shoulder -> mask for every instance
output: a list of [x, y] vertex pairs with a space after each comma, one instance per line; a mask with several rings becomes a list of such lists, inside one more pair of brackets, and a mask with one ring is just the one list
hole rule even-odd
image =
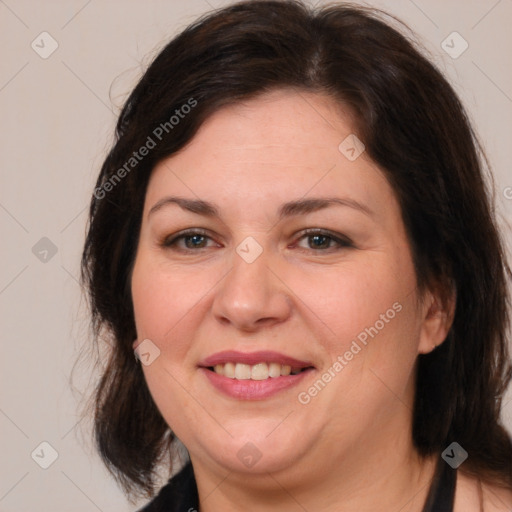
[[508, 512], [512, 511], [512, 490], [503, 488], [498, 486], [480, 482], [480, 480], [475, 477], [467, 475], [459, 471], [457, 477], [457, 481], [454, 508], [454, 512]]

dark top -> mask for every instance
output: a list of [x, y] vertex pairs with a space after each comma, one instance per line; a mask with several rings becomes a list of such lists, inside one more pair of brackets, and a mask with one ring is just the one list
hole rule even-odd
[[[197, 488], [191, 463], [189, 461], [179, 473], [174, 476], [160, 491], [156, 497], [139, 512], [199, 512], [199, 504]], [[437, 468], [424, 508], [422, 512], [452, 512], [454, 500], [456, 480], [456, 470], [453, 469], [440, 457]]]
[[452, 512], [453, 508], [456, 484], [456, 469], [453, 469], [439, 456], [438, 464], [425, 505], [422, 512]]
[[191, 463], [189, 461], [178, 474], [169, 480], [169, 483], [162, 488], [157, 496], [139, 512], [198, 512], [199, 508], [199, 503], [196, 483]]

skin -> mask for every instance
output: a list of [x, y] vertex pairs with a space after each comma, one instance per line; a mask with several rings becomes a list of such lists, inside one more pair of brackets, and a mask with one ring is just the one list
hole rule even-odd
[[[357, 511], [382, 510], [421, 511], [434, 470], [434, 459], [421, 459], [413, 448], [411, 429], [415, 363], [419, 353], [427, 353], [445, 340], [454, 308], [444, 310], [438, 297], [431, 290], [419, 295], [410, 249], [397, 200], [384, 175], [364, 153], [352, 163], [338, 149], [340, 142], [355, 131], [350, 113], [325, 96], [282, 89], [218, 111], [205, 122], [188, 146], [154, 168], [147, 191], [138, 249], [132, 276], [132, 291], [138, 337], [133, 346], [149, 338], [161, 352], [152, 364], [143, 367], [149, 389], [166, 422], [188, 449], [196, 475], [202, 512], [248, 510], [276, 510]], [[198, 369], [198, 362], [214, 353], [231, 349], [246, 352], [271, 349], [313, 364], [316, 368], [300, 385], [260, 401], [235, 400], [218, 392]], [[397, 302], [402, 308], [307, 405], [298, 402], [297, 394], [307, 389], [349, 349], [353, 340]], [[279, 219], [279, 207], [290, 201], [325, 197], [349, 198], [372, 212], [336, 205]], [[169, 196], [208, 201], [218, 208], [218, 217], [194, 213], [170, 202], [150, 213], [155, 204]], [[353, 241], [348, 247], [322, 238], [328, 248], [318, 248], [303, 232], [309, 228], [323, 229]], [[263, 248], [260, 257], [248, 264], [234, 249], [250, 235]], [[187, 248], [190, 238], [164, 246], [177, 232], [191, 228], [205, 230], [207, 237], [194, 239], [200, 247]], [[254, 466], [246, 468], [236, 453], [250, 441], [262, 456]]]

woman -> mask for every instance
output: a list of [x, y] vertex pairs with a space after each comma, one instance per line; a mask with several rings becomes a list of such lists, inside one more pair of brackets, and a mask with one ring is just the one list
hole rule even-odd
[[[506, 337], [508, 321], [507, 280], [510, 275], [483, 178], [480, 149], [460, 102], [446, 80], [379, 11], [342, 4], [315, 10], [296, 1], [254, 1], [235, 4], [200, 19], [168, 44], [150, 66], [127, 101], [118, 121], [116, 143], [104, 162], [91, 205], [89, 230], [83, 256], [83, 277], [89, 289], [96, 336], [108, 338], [112, 347], [96, 392], [95, 434], [102, 458], [126, 490], [153, 496], [157, 470], [179, 472], [143, 510], [186, 510], [445, 511], [509, 510], [512, 505], [512, 442], [499, 420], [501, 399], [512, 375]], [[190, 460], [177, 461], [178, 439], [186, 447]]]

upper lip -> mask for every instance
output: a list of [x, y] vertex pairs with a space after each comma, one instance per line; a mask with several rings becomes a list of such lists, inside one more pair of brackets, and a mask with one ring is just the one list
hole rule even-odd
[[272, 362], [291, 366], [294, 368], [304, 368], [313, 366], [310, 362], [298, 360], [298, 359], [273, 351], [259, 351], [247, 353], [231, 350], [218, 352], [207, 357], [200, 362], [198, 366], [205, 367], [211, 367], [220, 364], [224, 364], [229, 362], [253, 365], [264, 362], [272, 363]]

